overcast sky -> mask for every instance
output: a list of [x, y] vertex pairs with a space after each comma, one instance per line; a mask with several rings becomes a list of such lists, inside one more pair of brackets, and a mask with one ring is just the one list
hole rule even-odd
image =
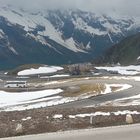
[[43, 9], [66, 8], [76, 8], [80, 9], [85, 10], [96, 12], [103, 13], [107, 14], [113, 12], [111, 11], [121, 14], [135, 16], [140, 16], [140, 0], [0, 0], [0, 5], [3, 5], [7, 4], [20, 7], [24, 7], [28, 9]]

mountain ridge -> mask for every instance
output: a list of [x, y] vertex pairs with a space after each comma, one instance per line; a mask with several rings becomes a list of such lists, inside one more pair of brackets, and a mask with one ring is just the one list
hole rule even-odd
[[100, 64], [112, 64], [129, 65], [136, 65], [140, 64], [140, 33], [136, 33], [138, 34], [132, 35], [124, 39], [117, 44], [109, 48], [103, 56], [98, 58], [99, 59], [94, 60], [93, 63]]
[[0, 63], [0, 69], [7, 68], [11, 68], [19, 65], [32, 63], [36, 63], [55, 64], [55, 65], [82, 62], [86, 62], [98, 57], [100, 55], [110, 47], [126, 37], [132, 34], [136, 33], [140, 30], [140, 26], [139, 22], [137, 23], [130, 18], [114, 19], [105, 15], [97, 15], [91, 12], [86, 12], [79, 10], [55, 10], [39, 11], [29, 12], [22, 9], [14, 9], [10, 7], [0, 7]]

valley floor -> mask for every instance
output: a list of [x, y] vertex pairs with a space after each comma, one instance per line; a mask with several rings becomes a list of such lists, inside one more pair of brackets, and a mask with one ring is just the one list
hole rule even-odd
[[[139, 102], [140, 98], [139, 94], [140, 88], [139, 86], [140, 78], [139, 76], [105, 76], [75, 77], [55, 78], [51, 81], [48, 81], [48, 77], [41, 77], [27, 78], [28, 84], [28, 88], [23, 89], [19, 88], [6, 88], [2, 85], [3, 81], [1, 79], [0, 102], [0, 138], [14, 136], [34, 134], [56, 132], [61, 131], [82, 129], [102, 127], [121, 125], [125, 125], [129, 123], [136, 123], [140, 123], [140, 109]], [[130, 122], [126, 121], [129, 114], [131, 117]], [[19, 78], [24, 79], [24, 76]], [[10, 79], [6, 77], [5, 80]], [[12, 80], [16, 79], [15, 76]]]

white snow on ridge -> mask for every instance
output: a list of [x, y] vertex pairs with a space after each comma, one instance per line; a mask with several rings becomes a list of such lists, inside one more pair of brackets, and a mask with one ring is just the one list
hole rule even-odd
[[89, 32], [90, 34], [102, 36], [100, 35], [106, 35], [107, 33], [107, 31], [101, 31], [97, 28], [94, 28], [90, 26], [88, 26], [86, 22], [82, 20], [82, 18], [77, 17], [76, 21], [74, 20], [73, 19], [73, 24], [74, 24], [76, 28], [82, 30], [86, 32]]
[[37, 69], [34, 68], [28, 69], [18, 72], [18, 76], [24, 76], [27, 75], [25, 76], [30, 75], [41, 74], [54, 73], [60, 70], [64, 70], [63, 69], [62, 67], [54, 66], [43, 66], [45, 67], [40, 67]]
[[[107, 21], [106, 22], [102, 24], [107, 30], [109, 35], [109, 33], [115, 33], [118, 34], [116, 33], [121, 33], [121, 31], [117, 25], [118, 24], [113, 25]], [[104, 19], [103, 20], [104, 22]]]
[[13, 24], [19, 23], [18, 24], [23, 26], [25, 30], [25, 31], [29, 31], [31, 28], [35, 28], [36, 26], [36, 25], [33, 21], [29, 20], [30, 19], [26, 16], [28, 15], [24, 15], [27, 13], [21, 13], [21, 11], [15, 11], [21, 14], [23, 16], [18, 15], [20, 14], [15, 14], [14, 11], [13, 13], [11, 9], [4, 7], [6, 8], [1, 8], [0, 6], [0, 16], [4, 16], [6, 18]]
[[140, 74], [140, 65], [134, 66], [135, 65], [132, 65], [128, 66], [121, 66], [107, 67], [97, 67], [95, 68], [100, 70], [103, 69], [109, 71], [115, 71], [122, 75], [135, 75]]

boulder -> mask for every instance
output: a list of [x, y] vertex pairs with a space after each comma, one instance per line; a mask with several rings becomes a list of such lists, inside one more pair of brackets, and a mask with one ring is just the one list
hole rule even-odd
[[131, 114], [127, 114], [126, 117], [126, 123], [128, 124], [132, 124], [134, 122], [133, 119], [132, 115]]
[[22, 124], [17, 124], [16, 129], [16, 135], [19, 135], [23, 133], [23, 128]]

